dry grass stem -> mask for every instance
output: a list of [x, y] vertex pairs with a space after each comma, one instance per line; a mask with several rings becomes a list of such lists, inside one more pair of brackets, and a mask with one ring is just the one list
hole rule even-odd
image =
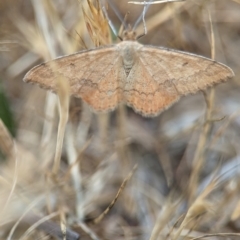
[[214, 234], [206, 234], [199, 237], [193, 238], [190, 240], [195, 240], [207, 238], [212, 237], [219, 237], [217, 236], [222, 237], [239, 237], [240, 235], [240, 234], [236, 233], [216, 233]]
[[19, 224], [30, 211], [32, 211], [35, 206], [35, 204], [36, 206], [38, 202], [42, 200], [42, 197], [35, 199], [27, 208], [23, 213], [22, 215], [16, 222], [11, 229], [7, 238], [7, 240], [12, 240], [12, 239], [14, 232]]
[[134, 173], [137, 169], [137, 165], [135, 165], [132, 170], [124, 180], [121, 185], [115, 197], [109, 205], [104, 211], [103, 213], [96, 218], [95, 218], [93, 222], [96, 224], [99, 224], [102, 220], [108, 213], [113, 207], [119, 197], [121, 193], [124, 189], [127, 183], [132, 177]]
[[[29, 227], [24, 233], [19, 240], [23, 240], [27, 238], [25, 237], [28, 237], [33, 233], [35, 229], [39, 228], [44, 223], [54, 217], [55, 217], [59, 215], [59, 212], [54, 212], [46, 216], [41, 218]], [[30, 219], [32, 220], [31, 216]], [[43, 228], [44, 230], [44, 227]]]
[[94, 231], [90, 229], [92, 228], [90, 228], [85, 224], [82, 222], [78, 222], [78, 224], [82, 229], [85, 233], [87, 233], [89, 237], [93, 240], [100, 240], [100, 238], [93, 232]]
[[66, 125], [68, 120], [69, 100], [70, 96], [69, 91], [69, 85], [66, 79], [58, 78], [58, 86], [59, 108], [59, 114], [60, 116], [58, 128], [58, 132], [57, 139], [55, 156], [54, 160], [53, 171], [54, 174], [57, 174], [59, 170], [61, 158], [63, 142]]
[[[209, 136], [209, 132], [212, 126], [213, 122], [211, 121], [214, 101], [215, 96], [214, 89], [211, 89], [209, 95], [208, 95], [204, 93], [207, 109], [205, 115], [205, 121], [198, 143], [194, 158], [193, 159], [193, 169], [189, 184], [190, 202], [192, 202], [195, 197], [195, 192], [194, 194], [195, 189], [197, 189], [198, 180], [205, 160], [204, 156], [206, 149], [206, 145], [208, 142]], [[209, 17], [211, 37], [211, 53], [212, 59], [215, 59], [215, 43], [213, 27], [211, 16], [211, 14], [208, 10]]]
[[14, 145], [14, 141], [11, 136], [8, 130], [2, 120], [0, 118], [0, 148], [1, 152], [7, 156], [7, 157], [11, 157], [12, 153], [13, 155]]
[[[239, 149], [240, 135], [239, 81], [240, 77], [240, 38], [240, 4], [240, 0], [202, 1], [141, 1], [128, 4], [129, 0], [118, 1], [88, 0], [83, 1], [69, 0], [31, 0], [19, 1], [0, 1], [0, 185], [0, 240], [28, 240], [43, 239], [47, 240], [64, 239], [69, 240], [92, 239], [136, 240], [147, 239], [156, 240], [239, 239], [240, 193], [239, 169], [240, 153]], [[185, 96], [174, 105], [154, 118], [144, 118], [122, 103], [115, 111], [101, 114], [95, 112], [81, 99], [70, 96], [73, 85], [68, 80], [69, 74], [74, 72], [69, 67], [61, 76], [56, 72], [61, 72], [56, 64], [51, 65], [50, 70], [57, 87], [53, 93], [22, 81], [26, 72], [34, 66], [58, 57], [84, 50], [91, 52], [95, 48], [120, 43], [117, 32], [121, 35], [128, 26], [132, 26], [139, 36], [144, 30], [144, 24], [148, 33], [139, 39], [139, 43], [183, 51], [211, 58], [230, 67], [235, 73], [235, 79], [213, 87], [206, 92], [202, 99], [202, 93]], [[87, 70], [82, 78], [87, 82], [99, 73], [94, 64], [85, 65], [85, 57], [78, 69], [82, 72], [82, 67]], [[156, 61], [154, 55], [151, 60], [156, 75], [164, 71], [160, 56]], [[170, 79], [174, 79], [177, 73], [180, 79], [185, 69], [181, 72], [165, 71]], [[99, 84], [103, 73], [108, 73], [109, 67], [104, 67], [99, 75]], [[173, 57], [169, 66], [176, 64], [180, 60]], [[191, 73], [197, 71], [198, 66], [190, 69], [183, 65]], [[190, 82], [196, 84], [199, 80], [195, 75]], [[106, 87], [116, 83], [106, 79]], [[151, 86], [142, 81], [140, 83], [150, 90]], [[73, 73], [77, 83], [80, 73]], [[117, 70], [112, 76], [118, 76]], [[121, 57], [118, 64], [122, 66]], [[186, 89], [191, 86], [186, 83]], [[92, 58], [93, 63], [98, 59]]]
[[152, 2], [146, 1], [141, 2], [129, 1], [128, 3], [140, 5], [151, 5], [163, 3], [176, 2], [181, 2], [186, 0], [162, 0], [160, 1], [150, 1]]

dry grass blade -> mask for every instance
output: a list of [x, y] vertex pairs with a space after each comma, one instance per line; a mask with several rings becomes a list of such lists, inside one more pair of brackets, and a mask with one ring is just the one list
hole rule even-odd
[[128, 3], [139, 5], [151, 5], [164, 3], [177, 2], [182, 2], [187, 0], [162, 0], [160, 1], [150, 1], [152, 2], [146, 1], [141, 2], [129, 1]]
[[21, 217], [19, 218], [11, 229], [11, 230], [7, 238], [7, 240], [12, 240], [12, 239], [14, 232], [19, 224], [30, 211], [32, 211], [35, 206], [42, 200], [42, 197], [38, 197], [40, 198], [35, 199], [27, 208], [23, 213]]
[[0, 149], [2, 153], [9, 157], [13, 154], [14, 145], [14, 141], [11, 136], [11, 135], [4, 124], [1, 118], [0, 120]]
[[[52, 218], [58, 216], [59, 214], [59, 212], [55, 212], [51, 213], [51, 214], [39, 219], [38, 221], [33, 224], [32, 225], [34, 217], [33, 216], [29, 217], [31, 216], [26, 216], [24, 220], [27, 222], [29, 221], [30, 222], [31, 220], [31, 224], [32, 224], [21, 237], [19, 240], [23, 240], [27, 237], [29, 237], [36, 228], [42, 227], [43, 231], [44, 230], [46, 229], [42, 226], [46, 225], [46, 222]], [[47, 232], [46, 230], [45, 232]]]
[[[21, 44], [25, 47], [31, 51], [35, 53], [39, 56], [45, 59], [49, 59], [50, 56], [49, 53], [48, 49], [44, 40], [44, 36], [42, 35], [40, 30], [37, 26], [37, 25], [27, 22], [23, 17], [19, 16], [18, 19], [19, 20], [14, 22], [14, 23], [18, 29], [22, 34], [22, 36], [20, 37], [25, 38], [21, 40]], [[33, 38], [34, 40], [34, 41], [32, 40]]]
[[87, 225], [82, 222], [78, 222], [78, 224], [82, 229], [85, 233], [87, 233], [89, 237], [93, 240], [100, 240], [100, 239]]
[[[90, 0], [86, 1], [66, 0], [31, 0], [19, 1], [0, 1], [0, 46], [0, 87], [8, 100], [4, 102], [0, 93], [0, 179], [0, 204], [2, 208], [0, 216], [0, 239], [28, 239], [64, 239], [68, 240], [89, 239], [112, 239], [116, 240], [163, 239], [170, 240], [239, 238], [239, 189], [240, 129], [239, 114], [240, 42], [238, 34], [240, 30], [239, 0], [203, 1], [182, 1], [174, 3], [159, 1], [152, 2], [154, 7], [145, 1], [140, 4], [128, 4], [128, 0], [111, 0], [108, 7], [106, 1]], [[143, 72], [140, 56], [150, 49], [151, 53], [145, 62], [149, 67], [150, 75], [137, 75], [137, 90], [144, 88], [156, 95], [148, 76], [168, 76], [170, 81], [166, 82], [160, 96], [169, 93], [169, 83], [180, 84], [188, 90], [200, 81], [199, 63], [192, 68], [187, 82], [182, 81], [187, 64], [178, 59], [184, 56], [177, 51], [189, 52], [195, 55], [209, 57], [224, 64], [229, 77], [233, 77], [232, 68], [236, 74], [235, 81], [229, 81], [214, 88], [215, 95], [206, 93], [206, 104], [201, 94], [189, 95], [179, 100], [175, 105], [154, 118], [144, 118], [122, 104], [117, 111], [97, 115], [80, 99], [68, 96], [73, 90], [78, 93], [81, 72], [83, 81], [87, 82], [95, 76], [97, 86], [101, 78], [118, 59], [114, 56], [107, 57], [108, 64], [100, 60], [102, 68], [99, 73], [95, 64], [98, 59], [93, 53], [111, 48], [115, 54], [119, 47], [132, 41], [121, 42], [108, 26], [118, 30], [121, 24], [126, 30], [130, 24], [139, 36], [143, 31], [143, 26], [138, 26], [136, 19], [147, 26], [147, 34], [136, 43], [145, 51], [135, 51], [134, 66], [138, 66], [134, 75]], [[83, 51], [85, 55], [74, 73], [72, 64], [65, 68], [59, 65], [49, 67], [53, 81], [49, 81], [49, 76], [42, 77], [46, 84], [55, 83], [57, 95], [22, 82], [23, 76], [28, 69], [35, 65], [62, 55], [81, 56]], [[105, 87], [128, 85], [129, 81], [120, 82], [118, 70], [125, 58], [119, 53], [118, 63], [106, 79]], [[16, 134], [13, 139], [7, 130], [9, 118], [4, 110], [6, 106], [16, 122]], [[217, 62], [209, 60], [208, 72], [203, 79], [209, 84], [220, 73], [210, 71]], [[108, 100], [112, 91], [103, 90], [93, 102], [99, 106], [104, 103], [103, 92]], [[132, 184], [128, 188], [130, 168], [137, 163], [138, 167]], [[120, 95], [115, 97], [121, 104], [127, 100]], [[69, 73], [75, 81], [68, 85]], [[161, 60], [166, 54], [172, 57], [165, 61]], [[93, 96], [95, 91], [86, 93], [86, 97]], [[122, 18], [127, 12], [128, 17], [123, 24]], [[19, 42], [6, 48], [4, 44]], [[152, 54], [161, 48], [158, 57]], [[176, 49], [174, 57], [169, 49]], [[136, 90], [127, 96], [135, 96]], [[156, 106], [155, 100], [148, 106]], [[92, 59], [91, 64], [87, 64], [88, 58]], [[58, 76], [56, 69], [63, 73]], [[144, 92], [138, 96], [145, 97]], [[52, 170], [57, 176], [53, 178]]]
[[58, 128], [58, 133], [57, 140], [56, 149], [53, 167], [53, 173], [56, 174], [58, 173], [60, 165], [62, 150], [64, 136], [66, 125], [68, 120], [69, 100], [70, 96], [69, 91], [69, 85], [67, 80], [61, 77], [60, 77], [58, 78], [57, 79], [58, 90], [59, 104], [59, 108], [60, 118]]
[[[198, 144], [193, 161], [193, 169], [190, 180], [189, 185], [189, 190], [190, 202], [192, 202], [195, 196], [194, 192], [198, 183], [198, 179], [203, 166], [204, 166], [204, 155], [206, 150], [206, 146], [208, 141], [209, 136], [209, 132], [213, 123], [214, 122], [210, 121], [212, 119], [212, 115], [214, 100], [215, 95], [214, 90], [215, 89], [211, 89], [209, 94], [208, 96], [205, 92], [204, 95], [207, 109], [205, 115], [205, 121], [199, 140]], [[215, 59], [215, 41], [214, 36], [213, 25], [211, 17], [211, 14], [208, 10], [211, 33], [211, 53], [212, 59]]]
[[206, 234], [199, 237], [189, 239], [191, 240], [195, 240], [211, 237], [240, 237], [240, 234], [236, 233], [217, 233], [213, 234]]
[[[62, 240], [62, 232], [60, 226], [54, 222], [50, 220], [50, 219], [59, 215], [59, 212], [54, 212], [50, 214], [41, 218], [39, 216], [35, 215], [27, 215], [23, 220], [24, 222], [29, 224], [31, 225], [21, 237], [19, 240], [24, 240], [27, 236], [29, 239], [29, 235], [36, 229], [40, 230], [49, 235], [58, 239], [61, 238]], [[69, 229], [66, 229], [66, 232], [67, 240], [79, 240], [80, 238], [79, 234]]]
[[85, 23], [89, 34], [92, 40], [92, 41], [96, 47], [103, 45], [109, 44], [111, 41], [109, 28], [107, 20], [104, 15], [100, 6], [99, 0], [95, 1], [97, 2], [97, 6], [95, 7], [92, 2], [89, 0], [87, 0], [89, 8], [87, 13], [84, 9], [85, 8], [82, 9], [85, 20]]
[[137, 169], [137, 165], [135, 165], [132, 170], [124, 180], [121, 185], [115, 197], [109, 205], [104, 211], [101, 215], [94, 219], [93, 221], [95, 224], [99, 224], [101, 220], [105, 217], [112, 208], [116, 202], [119, 197], [121, 193], [124, 189], [127, 183], [132, 177], [134, 173]]
[[12, 197], [13, 197], [17, 182], [18, 178], [18, 160], [19, 162], [18, 155], [18, 148], [15, 141], [12, 138], [6, 127], [1, 119], [0, 120], [0, 149], [5, 156], [9, 159], [7, 160], [13, 161], [15, 162], [14, 167], [13, 177], [11, 189], [5, 203], [2, 208], [1, 213], [2, 214], [6, 213], [5, 212], [5, 211], [10, 203]]
[[163, 230], [166, 226], [168, 222], [168, 221], [174, 213], [176, 211], [178, 204], [174, 203], [171, 203], [170, 199], [168, 199], [168, 200], [158, 215], [156, 222], [151, 234], [150, 240], [156, 240], [160, 238], [158, 237], [162, 235], [161, 234]]

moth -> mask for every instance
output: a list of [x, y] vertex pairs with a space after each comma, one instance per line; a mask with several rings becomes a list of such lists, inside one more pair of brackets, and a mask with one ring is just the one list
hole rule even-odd
[[61, 76], [69, 83], [71, 95], [80, 98], [88, 104], [93, 110], [106, 112], [114, 110], [117, 106], [121, 102], [126, 104], [142, 115], [148, 117], [152, 117], [157, 115], [179, 100], [183, 96], [194, 93], [230, 79], [235, 75], [229, 67], [225, 65], [205, 57], [189, 53], [166, 48], [140, 44], [136, 41], [137, 37], [135, 31], [128, 30], [123, 33], [123, 41], [117, 44], [97, 48], [90, 50], [81, 51], [74, 54], [63, 56], [39, 65], [31, 69], [24, 77], [24, 81], [38, 84], [40, 87], [57, 92], [57, 88], [56, 79]]

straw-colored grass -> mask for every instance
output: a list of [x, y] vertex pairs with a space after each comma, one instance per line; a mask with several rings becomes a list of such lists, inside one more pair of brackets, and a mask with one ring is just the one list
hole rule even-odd
[[[119, 41], [109, 28], [109, 21], [118, 30], [125, 15], [129, 11], [126, 21], [133, 26], [143, 9], [141, 5], [127, 4], [127, 1], [114, 1], [46, 0], [37, 0], [15, 1], [0, 1], [0, 165], [0, 240], [73, 239], [146, 239], [157, 240], [162, 239], [175, 240], [212, 239], [239, 239], [240, 203], [239, 199], [240, 125], [240, 96], [239, 92], [240, 56], [240, 0], [189, 0], [173, 3], [157, 4], [149, 7], [145, 17], [148, 34], [140, 39], [140, 43], [179, 49], [212, 58], [231, 67], [235, 73], [235, 78], [227, 83], [221, 84], [205, 92], [183, 98], [175, 105], [155, 118], [144, 118], [122, 104], [112, 113], [93, 113], [89, 107], [79, 99], [71, 97], [67, 81], [61, 77], [57, 79], [59, 91], [57, 95], [21, 81], [24, 75], [29, 69], [37, 64], [59, 56], [72, 53], [87, 48], [93, 48]], [[11, 135], [10, 117], [14, 119], [16, 136]], [[143, 24], [141, 20], [136, 30], [139, 35], [143, 33]], [[102, 10], [103, 4], [108, 15], [108, 20]], [[11, 113], [8, 117], [5, 108]]]

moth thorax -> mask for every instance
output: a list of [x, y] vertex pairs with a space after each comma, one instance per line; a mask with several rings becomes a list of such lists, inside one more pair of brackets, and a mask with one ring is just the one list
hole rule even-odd
[[123, 50], [122, 54], [123, 60], [123, 64], [126, 74], [128, 75], [136, 61], [136, 52], [133, 47], [128, 45], [129, 46], [125, 46], [125, 48]]

